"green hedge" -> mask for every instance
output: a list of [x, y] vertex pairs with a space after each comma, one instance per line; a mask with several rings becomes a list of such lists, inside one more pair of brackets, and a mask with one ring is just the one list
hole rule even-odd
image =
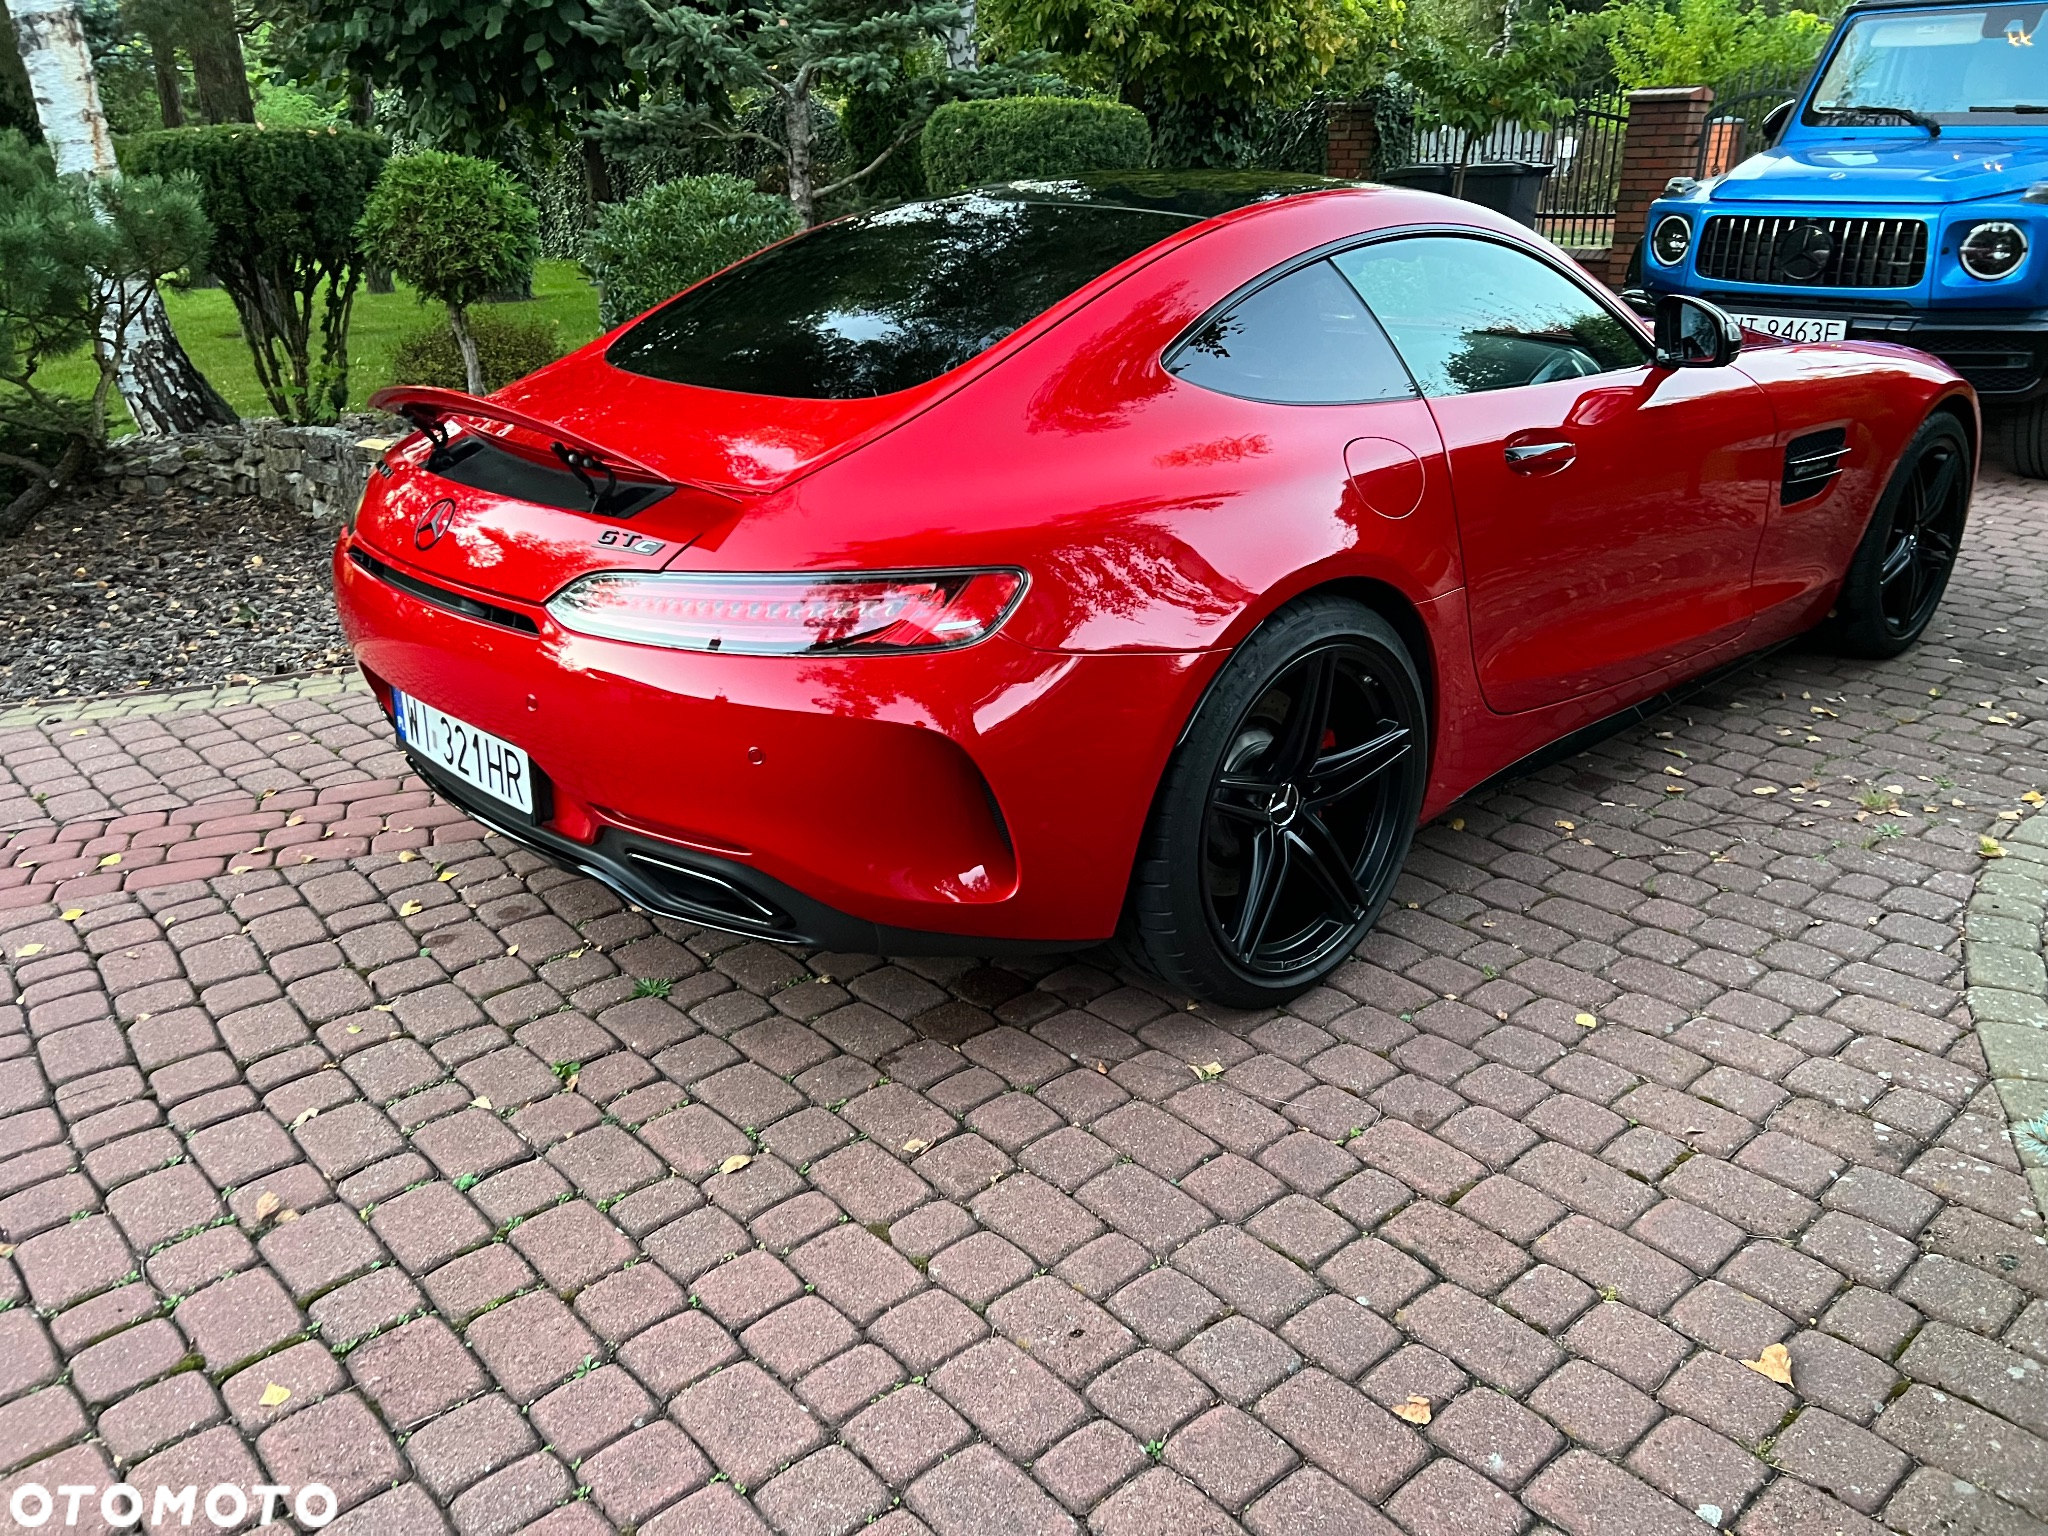
[[756, 191], [751, 184], [731, 175], [685, 176], [657, 186], [626, 201], [604, 207], [585, 247], [584, 265], [601, 289], [600, 322], [607, 330], [664, 301], [704, 277], [794, 232], [798, 220], [788, 199]]
[[[493, 392], [565, 355], [559, 326], [553, 320], [510, 315], [487, 305], [471, 309], [466, 319], [477, 348], [485, 392]], [[392, 356], [391, 373], [395, 383], [425, 385], [461, 390], [467, 388], [465, 366], [455, 335], [448, 324], [436, 319], [416, 327], [401, 337]]]
[[1145, 116], [1132, 107], [1102, 99], [1037, 96], [1015, 96], [948, 103], [935, 111], [922, 132], [922, 160], [926, 182], [935, 195], [991, 181], [1066, 176], [1088, 171], [1136, 169], [1148, 164], [1152, 145]]

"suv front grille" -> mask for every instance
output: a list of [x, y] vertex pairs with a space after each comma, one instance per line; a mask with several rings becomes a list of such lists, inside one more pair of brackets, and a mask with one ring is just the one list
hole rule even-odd
[[1916, 285], [1925, 274], [1929, 230], [1923, 221], [1907, 218], [1815, 218], [1799, 216], [1716, 215], [1707, 219], [1695, 267], [1707, 279], [1748, 283], [1843, 288], [1896, 288]]

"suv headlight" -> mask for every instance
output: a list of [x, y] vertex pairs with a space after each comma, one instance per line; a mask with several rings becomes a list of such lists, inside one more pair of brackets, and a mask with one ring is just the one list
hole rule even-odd
[[1960, 247], [1959, 258], [1963, 269], [1970, 275], [1981, 280], [1998, 280], [2010, 275], [2021, 263], [2029, 249], [2026, 233], [2019, 225], [2006, 221], [1991, 221], [1978, 224], [1967, 233]]
[[1683, 261], [1690, 245], [1691, 229], [1689, 220], [1679, 215], [1667, 215], [1657, 223], [1651, 237], [1651, 251], [1656, 260], [1663, 266], [1675, 266]]

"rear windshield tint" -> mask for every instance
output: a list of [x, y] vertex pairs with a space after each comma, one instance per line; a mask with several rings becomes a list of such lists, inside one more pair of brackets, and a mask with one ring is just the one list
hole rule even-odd
[[1194, 222], [1186, 216], [1129, 208], [1021, 201], [972, 194], [939, 202], [914, 204], [828, 225], [752, 259], [668, 303], [619, 337], [605, 354], [615, 367], [645, 376], [716, 389], [780, 397], [842, 399], [876, 396], [920, 385], [968, 361], [1113, 266]]

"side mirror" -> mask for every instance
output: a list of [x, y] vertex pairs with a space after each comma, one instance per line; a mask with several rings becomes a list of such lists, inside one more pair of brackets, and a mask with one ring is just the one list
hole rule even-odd
[[1767, 147], [1775, 144], [1788, 124], [1797, 105], [1796, 100], [1787, 100], [1772, 108], [1761, 121], [1760, 127], [1763, 144]]
[[1657, 297], [1654, 315], [1655, 366], [1665, 369], [1726, 366], [1738, 355], [1741, 347], [1741, 331], [1737, 321], [1717, 306], [1688, 294], [1664, 294]]

